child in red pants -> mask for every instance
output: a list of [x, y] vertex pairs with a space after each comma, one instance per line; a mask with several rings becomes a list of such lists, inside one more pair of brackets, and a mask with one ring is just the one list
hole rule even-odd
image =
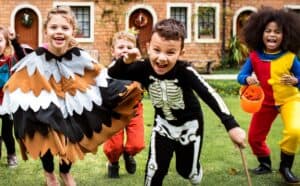
[[[128, 173], [134, 174], [136, 170], [136, 162], [133, 156], [141, 151], [145, 147], [144, 140], [144, 133], [143, 110], [143, 106], [141, 102], [138, 105], [136, 115], [129, 123], [124, 130], [120, 131], [104, 143], [103, 149], [109, 161], [108, 166], [108, 177], [113, 178], [119, 178], [119, 157], [123, 154], [124, 159], [125, 163], [125, 167]], [[113, 39], [112, 48], [112, 56], [116, 59], [126, 54], [128, 49], [136, 48], [136, 38], [134, 34], [126, 31], [122, 31], [115, 34]]]
[[[299, 58], [295, 55], [299, 52], [300, 46], [300, 34], [299, 15], [280, 9], [264, 8], [256, 13], [252, 14], [244, 28], [244, 36], [247, 46], [252, 49], [248, 59], [247, 59], [238, 76], [238, 83], [248, 85], [259, 83], [263, 90], [265, 95], [261, 109], [257, 112], [253, 114], [249, 128], [248, 135], [248, 140], [251, 148], [259, 163], [258, 167], [252, 170], [254, 174], [263, 174], [272, 172], [271, 151], [267, 144], [267, 136], [276, 117], [280, 114], [283, 126], [282, 139], [279, 144], [281, 161], [280, 160], [279, 171], [287, 184], [300, 184], [300, 180], [292, 171], [295, 156], [300, 146], [300, 127], [299, 123], [300, 97], [300, 63]], [[256, 76], [251, 75], [254, 72]]]

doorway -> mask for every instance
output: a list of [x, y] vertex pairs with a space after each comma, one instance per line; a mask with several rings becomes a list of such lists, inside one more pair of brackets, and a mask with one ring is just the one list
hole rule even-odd
[[130, 15], [129, 22], [129, 28], [133, 28], [138, 31], [137, 40], [137, 44], [143, 57], [146, 57], [147, 55], [147, 51], [146, 44], [150, 41], [153, 23], [153, 18], [149, 11], [141, 8], [136, 10]]
[[24, 9], [20, 9], [16, 14], [15, 19], [15, 31], [17, 35], [18, 39], [18, 42], [21, 44], [27, 44], [33, 48], [34, 49], [38, 47], [38, 24], [38, 17], [37, 15], [32, 9], [28, 8], [22, 8]]

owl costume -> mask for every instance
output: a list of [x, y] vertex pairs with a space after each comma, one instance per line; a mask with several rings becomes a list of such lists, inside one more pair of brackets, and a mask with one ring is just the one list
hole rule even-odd
[[107, 69], [97, 62], [85, 51], [76, 47], [70, 49], [63, 55], [58, 57], [49, 52], [46, 48], [40, 47], [17, 63], [13, 68], [14, 73], [4, 87], [4, 98], [0, 113], [8, 113], [12, 114], [14, 121], [15, 136], [19, 142], [21, 149], [23, 159], [27, 159], [27, 153], [34, 159], [42, 156], [49, 150], [53, 155], [57, 155], [67, 162], [74, 162], [78, 159], [83, 159], [85, 153], [89, 152], [96, 153], [98, 146], [115, 133], [124, 128], [134, 114], [136, 105], [141, 98], [142, 91], [138, 85], [131, 81], [122, 81], [110, 78], [107, 74]]

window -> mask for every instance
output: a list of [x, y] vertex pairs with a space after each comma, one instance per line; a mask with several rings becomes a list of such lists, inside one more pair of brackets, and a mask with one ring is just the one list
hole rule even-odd
[[71, 7], [72, 9], [75, 14], [77, 21], [78, 30], [76, 36], [78, 38], [89, 38], [91, 33], [90, 32], [91, 23], [90, 22], [90, 7], [72, 6]]
[[[171, 7], [171, 13], [170, 17], [182, 22], [184, 25], [186, 29], [187, 27], [187, 8], [185, 7]], [[186, 31], [185, 33], [185, 39], [187, 36]]]
[[196, 9], [195, 16], [196, 14], [195, 27], [195, 40], [199, 42], [218, 42], [219, 40], [219, 4], [215, 3], [204, 3], [202, 4], [198, 4], [196, 5]]
[[173, 18], [177, 20], [182, 22], [185, 27], [185, 42], [190, 42], [191, 38], [191, 10], [191, 5], [187, 3], [168, 3], [167, 6], [167, 17], [169, 18]]
[[63, 2], [57, 1], [53, 3], [53, 6], [57, 6], [61, 5], [70, 6], [74, 13], [76, 17], [78, 30], [77, 31], [76, 38], [78, 42], [93, 42], [94, 40], [94, 4], [91, 2]]
[[[288, 11], [293, 11], [297, 13], [299, 16], [300, 14], [300, 5], [286, 5], [284, 6], [287, 10], [288, 8]], [[300, 50], [297, 55], [298, 55], [299, 59], [300, 57]]]
[[289, 11], [293, 11], [300, 15], [300, 5], [285, 5], [284, 7], [288, 9]]

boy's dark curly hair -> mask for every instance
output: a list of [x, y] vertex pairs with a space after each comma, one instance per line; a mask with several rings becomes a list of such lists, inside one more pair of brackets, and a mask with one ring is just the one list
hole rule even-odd
[[272, 21], [276, 22], [278, 26], [282, 29], [283, 39], [281, 45], [281, 49], [290, 51], [298, 55], [300, 48], [300, 16], [293, 12], [286, 9], [274, 9], [270, 7], [262, 7], [258, 12], [251, 14], [247, 23], [243, 29], [243, 33], [245, 41], [250, 50], [260, 50], [264, 48], [263, 38], [263, 33], [267, 24]]
[[181, 40], [181, 49], [185, 48], [184, 47], [185, 30], [185, 26], [179, 21], [172, 18], [168, 18], [170, 19], [166, 19], [162, 20], [155, 24], [155, 25], [152, 31], [152, 36], [154, 33], [158, 33], [159, 36], [164, 38], [167, 40]]

